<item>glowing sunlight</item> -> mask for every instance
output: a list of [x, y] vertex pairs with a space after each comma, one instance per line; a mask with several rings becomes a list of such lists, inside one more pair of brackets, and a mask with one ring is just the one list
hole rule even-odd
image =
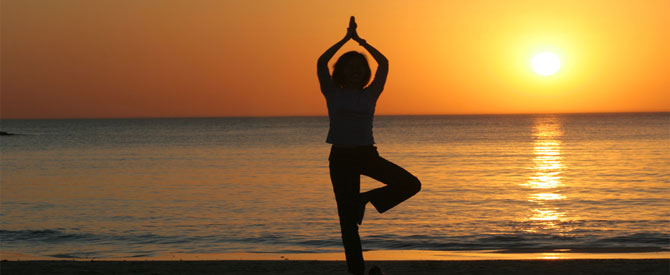
[[536, 55], [535, 55], [531, 62], [531, 66], [536, 73], [545, 76], [549, 76], [555, 74], [560, 68], [561, 64], [560, 59], [555, 53], [549, 52], [542, 52]]

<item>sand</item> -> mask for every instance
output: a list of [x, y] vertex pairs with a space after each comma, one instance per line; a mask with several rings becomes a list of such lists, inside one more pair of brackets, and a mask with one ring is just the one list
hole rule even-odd
[[[165, 274], [225, 274], [238, 275], [272, 274], [276, 275], [313, 274], [346, 274], [346, 263], [342, 261], [306, 261], [285, 260], [281, 261], [1, 261], [0, 266], [0, 273], [4, 275], [21, 274], [132, 274], [160, 275]], [[670, 259], [609, 259], [583, 260], [486, 260], [464, 261], [370, 261], [367, 266], [378, 265], [389, 275], [400, 274], [426, 275], [433, 274], [562, 274], [670, 274]]]
[[[666, 250], [626, 249], [589, 250], [585, 251], [566, 249], [545, 250], [471, 251], [390, 250], [368, 251], [364, 252], [368, 268], [374, 265], [380, 266], [388, 275], [459, 274], [645, 274], [670, 274], [670, 253]], [[88, 258], [68, 259], [0, 251], [0, 274], [117, 274], [121, 275], [128, 274], [156, 275], [169, 274], [238, 274], [242, 275], [267, 274], [346, 274], [346, 264], [343, 253], [260, 253], [170, 254], [140, 257], [93, 259]]]

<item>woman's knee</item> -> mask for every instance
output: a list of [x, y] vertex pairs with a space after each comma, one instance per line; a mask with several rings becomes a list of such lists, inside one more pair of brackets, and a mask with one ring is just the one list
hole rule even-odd
[[413, 195], [417, 193], [421, 190], [421, 184], [420, 180], [416, 177], [412, 175], [411, 175], [408, 180], [407, 187], [408, 191]]

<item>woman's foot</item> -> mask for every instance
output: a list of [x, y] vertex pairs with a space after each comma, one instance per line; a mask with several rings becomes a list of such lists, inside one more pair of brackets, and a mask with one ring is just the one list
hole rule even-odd
[[377, 266], [373, 266], [370, 270], [368, 274], [371, 275], [386, 275], [385, 273], [381, 271], [381, 269]]
[[369, 201], [369, 200], [366, 196], [362, 195], [360, 196], [359, 207], [359, 211], [357, 219], [357, 224], [360, 225], [361, 225], [364, 217], [366, 205]]

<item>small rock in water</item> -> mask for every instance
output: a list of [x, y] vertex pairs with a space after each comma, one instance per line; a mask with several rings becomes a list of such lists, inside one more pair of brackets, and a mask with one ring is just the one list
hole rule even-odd
[[16, 134], [9, 133], [4, 131], [0, 131], [0, 136], [5, 136], [14, 135]]

